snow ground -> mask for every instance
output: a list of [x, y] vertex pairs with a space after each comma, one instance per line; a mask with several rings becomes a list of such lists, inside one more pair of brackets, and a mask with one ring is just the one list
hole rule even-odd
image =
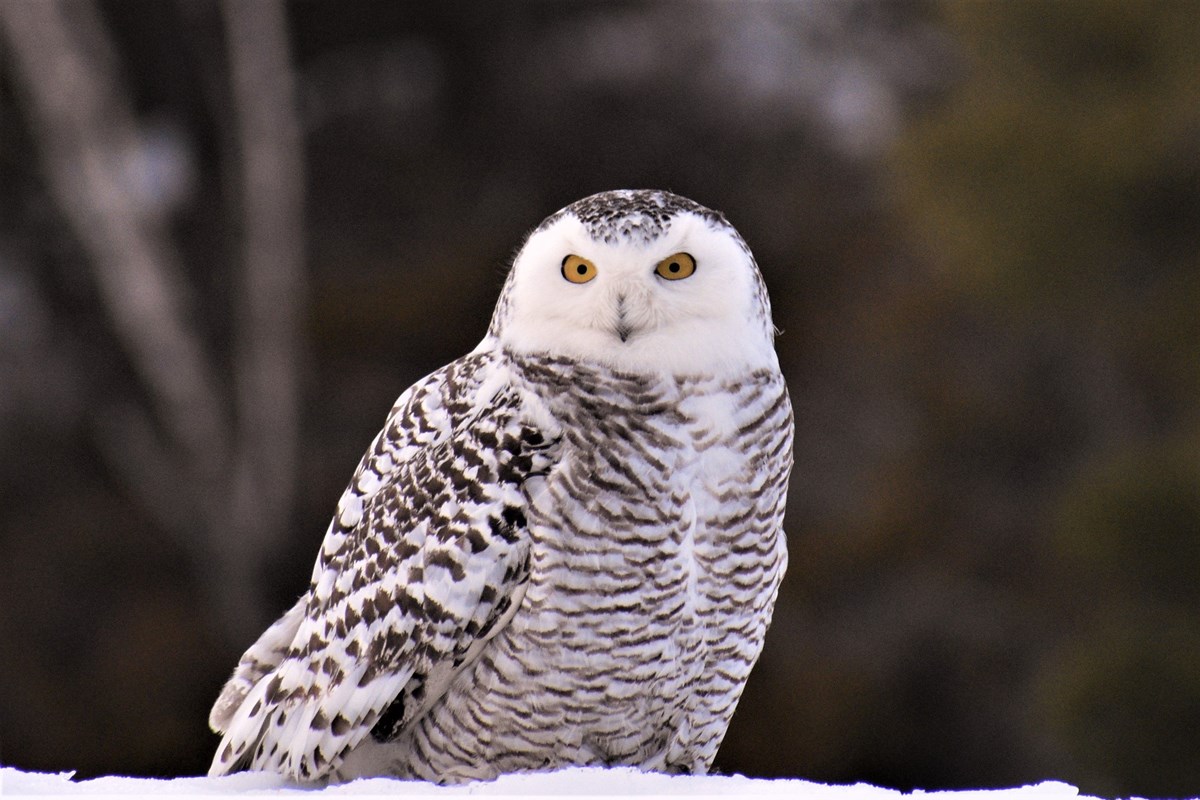
[[569, 796], [574, 798], [623, 795], [668, 797], [759, 796], [789, 797], [798, 800], [899, 800], [906, 797], [933, 800], [1088, 800], [1074, 787], [1060, 782], [1046, 782], [1021, 788], [969, 791], [904, 793], [866, 785], [826, 785], [797, 780], [769, 780], [730, 776], [669, 776], [630, 769], [573, 768], [556, 772], [506, 775], [495, 781], [451, 787], [386, 779], [368, 779], [313, 791], [286, 784], [278, 776], [262, 773], [244, 773], [222, 778], [180, 778], [168, 780], [116, 777], [70, 782], [70, 773], [52, 774], [26, 772], [0, 766], [0, 796], [26, 795], [73, 797], [84, 795], [106, 795], [126, 797], [156, 797], [168, 795], [209, 795], [292, 798], [327, 796], [448, 797], [452, 796], [525, 797]]

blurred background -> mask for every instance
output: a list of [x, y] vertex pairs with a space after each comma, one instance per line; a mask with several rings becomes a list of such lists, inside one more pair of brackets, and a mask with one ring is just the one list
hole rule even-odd
[[1194, 795], [1200, 790], [1200, 14], [1195, 1], [744, 2], [282, 3], [270, 0], [0, 0], [0, 743], [0, 762], [28, 769], [167, 776], [203, 773], [217, 739], [206, 730], [207, 709], [245, 646], [305, 589], [317, 548], [341, 490], [396, 396], [414, 380], [469, 350], [482, 336], [509, 260], [529, 229], [568, 201], [609, 188], [668, 188], [725, 212], [753, 247], [773, 295], [781, 356], [797, 413], [796, 465], [787, 509], [791, 564], [767, 644], [717, 762], [722, 771], [924, 789], [1007, 786], [1053, 777], [1097, 794]]

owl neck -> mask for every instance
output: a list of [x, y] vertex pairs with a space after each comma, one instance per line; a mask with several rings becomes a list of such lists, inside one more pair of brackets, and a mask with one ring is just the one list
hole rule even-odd
[[773, 346], [773, 336], [750, 323], [717, 330], [698, 321], [675, 324], [670, 332], [656, 331], [621, 342], [610, 332], [582, 328], [557, 338], [549, 346], [544, 335], [527, 332], [519, 326], [512, 326], [499, 336], [489, 333], [475, 351], [501, 351], [513, 357], [554, 359], [564, 365], [577, 365], [584, 368], [602, 368], [616, 375], [683, 378], [696, 377], [734, 379], [761, 369], [778, 370], [778, 359]]

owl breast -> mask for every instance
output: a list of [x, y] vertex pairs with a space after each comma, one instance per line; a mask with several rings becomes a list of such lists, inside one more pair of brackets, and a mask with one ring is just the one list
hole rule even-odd
[[670, 772], [704, 772], [711, 764], [751, 668], [760, 651], [786, 558], [780, 509], [791, 457], [791, 411], [778, 372], [754, 371], [736, 378], [635, 376], [528, 357], [513, 362], [519, 385], [564, 431], [559, 458], [545, 476], [526, 482], [530, 501], [530, 579], [510, 624], [457, 676], [441, 700], [396, 740], [378, 746], [391, 774], [447, 782], [490, 778], [502, 773], [575, 764], [628, 765]]

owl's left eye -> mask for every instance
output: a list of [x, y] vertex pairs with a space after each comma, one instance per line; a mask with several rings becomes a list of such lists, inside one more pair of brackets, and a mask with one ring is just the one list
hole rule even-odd
[[659, 276], [668, 280], [680, 280], [691, 276], [696, 271], [696, 262], [693, 256], [685, 252], [681, 252], [670, 256], [658, 262], [654, 272]]

